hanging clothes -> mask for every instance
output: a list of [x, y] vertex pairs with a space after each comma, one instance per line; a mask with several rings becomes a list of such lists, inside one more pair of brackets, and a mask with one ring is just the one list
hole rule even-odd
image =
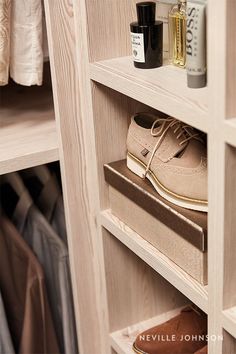
[[61, 353], [70, 354], [77, 354], [78, 352], [76, 329], [74, 318], [73, 301], [71, 285], [70, 279], [68, 250], [65, 244], [54, 231], [45, 218], [38, 210], [33, 203], [25, 203], [21, 196], [16, 206], [12, 219], [19, 232], [35, 254], [43, 267], [46, 279], [46, 283], [51, 310]]
[[57, 234], [64, 242], [67, 246], [67, 236], [66, 227], [64, 206], [60, 187], [58, 183], [55, 175], [51, 173], [47, 166], [44, 165], [25, 170], [20, 173], [28, 190], [33, 198], [34, 202]]
[[15, 354], [11, 337], [9, 330], [8, 324], [7, 320], [4, 306], [1, 294], [1, 291], [0, 293], [0, 354]]
[[36, 202], [39, 208], [45, 216], [51, 225], [54, 230], [67, 245], [67, 235], [66, 230], [65, 215], [64, 206], [60, 190], [57, 181], [55, 177], [51, 175], [50, 179], [47, 182], [43, 187], [39, 196]]
[[36, 85], [42, 85], [43, 73], [43, 26], [42, 22], [43, 10], [42, 0], [12, 0], [11, 23], [11, 37], [10, 68], [10, 76], [16, 83], [27, 86]]
[[10, 50], [10, 22], [11, 4], [11, 0], [0, 0], [0, 86], [4, 86], [8, 83], [9, 75]]
[[0, 217], [0, 286], [5, 307], [12, 339], [17, 353], [22, 354], [28, 353], [33, 354], [44, 354], [59, 353], [59, 350], [47, 297], [43, 270], [33, 253], [8, 219], [2, 215]]

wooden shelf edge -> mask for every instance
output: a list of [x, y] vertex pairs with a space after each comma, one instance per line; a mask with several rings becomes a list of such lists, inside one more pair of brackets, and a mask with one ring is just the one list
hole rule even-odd
[[110, 343], [112, 348], [119, 354], [132, 354], [134, 353], [132, 349], [133, 343], [137, 335], [148, 329], [160, 324], [164, 323], [170, 319], [174, 317], [180, 313], [183, 307], [175, 309], [159, 315], [145, 321], [143, 321], [125, 328], [114, 332], [110, 334]]
[[126, 225], [120, 220], [112, 214], [110, 210], [101, 211], [100, 219], [101, 225], [105, 228], [120, 241], [133, 252], [157, 272], [182, 293], [206, 313], [208, 310], [208, 296], [206, 287], [202, 285], [195, 280], [174, 263], [168, 258]]
[[[179, 91], [175, 94], [176, 87], [172, 88], [159, 85], [153, 86], [148, 80], [146, 81], [138, 78], [134, 80], [134, 75], [130, 75], [114, 69], [114, 65], [109, 67], [109, 61], [101, 61], [101, 62], [90, 63], [90, 78], [94, 81], [106, 86], [129, 97], [145, 104], [153, 108], [169, 115], [175, 117], [192, 126], [206, 133], [208, 129], [208, 116], [207, 111], [198, 105], [197, 99], [193, 98], [191, 102], [189, 98], [182, 97]], [[181, 70], [172, 67], [170, 70]], [[196, 94], [195, 89], [192, 94]], [[126, 60], [130, 60], [128, 56]], [[119, 58], [122, 60], [126, 58]], [[114, 59], [110, 61], [113, 63]]]
[[31, 153], [27, 155], [10, 159], [3, 161], [0, 162], [0, 175], [13, 172], [32, 167], [49, 163], [54, 162], [59, 160], [59, 150], [56, 146], [55, 148], [50, 149], [34, 153]]
[[39, 87], [20, 87], [15, 84], [13, 84], [4, 88], [2, 92], [2, 103], [0, 111], [0, 175], [43, 164], [55, 161], [59, 159], [58, 138], [51, 87], [47, 85]]
[[236, 339], [236, 307], [233, 307], [228, 309], [224, 311], [223, 310], [222, 317], [222, 325], [224, 329]]
[[236, 147], [236, 118], [232, 118], [232, 119], [225, 120], [223, 128], [224, 130], [224, 138], [225, 142], [235, 147]]

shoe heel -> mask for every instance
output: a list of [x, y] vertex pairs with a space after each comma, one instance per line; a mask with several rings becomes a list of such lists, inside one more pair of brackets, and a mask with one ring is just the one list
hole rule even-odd
[[133, 159], [128, 155], [127, 156], [127, 166], [130, 170], [141, 178], [143, 178], [144, 177], [145, 169], [141, 166], [140, 165], [138, 162]]

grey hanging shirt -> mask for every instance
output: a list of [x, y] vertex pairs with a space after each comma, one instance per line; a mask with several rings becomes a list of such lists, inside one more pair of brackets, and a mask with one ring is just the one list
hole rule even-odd
[[51, 176], [51, 177], [43, 187], [41, 192], [39, 196], [36, 201], [37, 206], [51, 225], [54, 230], [61, 239], [67, 244], [67, 235], [66, 230], [65, 215], [63, 201], [61, 194], [61, 192], [56, 179], [55, 176]]
[[6, 316], [4, 306], [1, 295], [1, 292], [0, 295], [0, 354], [14, 354], [15, 352], [13, 348], [13, 345], [9, 330]]
[[67, 246], [67, 236], [66, 227], [64, 206], [60, 188], [57, 181], [56, 177], [53, 175], [51, 173], [46, 166], [42, 166], [43, 169], [48, 177], [49, 176], [46, 182], [37, 176], [37, 172], [34, 172], [34, 169], [26, 170], [21, 172], [25, 184], [33, 198], [34, 202], [39, 209], [57, 234], [65, 243]]
[[61, 352], [67, 354], [78, 354], [77, 336], [75, 328], [72, 291], [70, 278], [68, 250], [65, 244], [55, 232], [51, 226], [35, 205], [25, 205], [21, 197], [14, 212], [13, 220], [20, 233], [36, 255], [44, 270], [49, 300], [56, 332]]

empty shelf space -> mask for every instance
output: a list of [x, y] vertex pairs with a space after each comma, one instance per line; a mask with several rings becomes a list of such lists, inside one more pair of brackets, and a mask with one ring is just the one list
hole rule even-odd
[[132, 348], [137, 335], [148, 329], [163, 323], [174, 317], [180, 313], [181, 309], [176, 309], [157, 316], [153, 318], [136, 324], [118, 331], [116, 331], [110, 334], [110, 342], [113, 349], [119, 354], [133, 354], [134, 352]]
[[106, 210], [101, 213], [101, 224], [105, 228], [145, 262], [175, 287], [200, 308], [207, 313], [208, 303], [208, 299], [207, 288], [196, 281], [167, 257], [146, 241], [139, 235], [120, 220], [112, 214], [110, 210]]
[[135, 68], [131, 57], [123, 57], [97, 62], [90, 64], [90, 71], [91, 79], [134, 99], [169, 115], [177, 118], [207, 133], [207, 116], [207, 99], [208, 93], [207, 88], [199, 89], [189, 89], [187, 86], [186, 71], [182, 69], [169, 65], [156, 69], [147, 70]]
[[224, 138], [227, 143], [235, 147], [236, 147], [236, 118], [231, 118], [233, 119], [229, 119], [225, 120], [224, 125]]
[[8, 88], [4, 88], [1, 92], [0, 119], [0, 174], [11, 172], [37, 165], [51, 162], [59, 159], [58, 146], [56, 127], [53, 105], [52, 94], [49, 87], [38, 87], [26, 88], [12, 85]]
[[232, 307], [224, 311], [223, 310], [222, 319], [223, 328], [235, 338], [236, 338], [236, 307]]

